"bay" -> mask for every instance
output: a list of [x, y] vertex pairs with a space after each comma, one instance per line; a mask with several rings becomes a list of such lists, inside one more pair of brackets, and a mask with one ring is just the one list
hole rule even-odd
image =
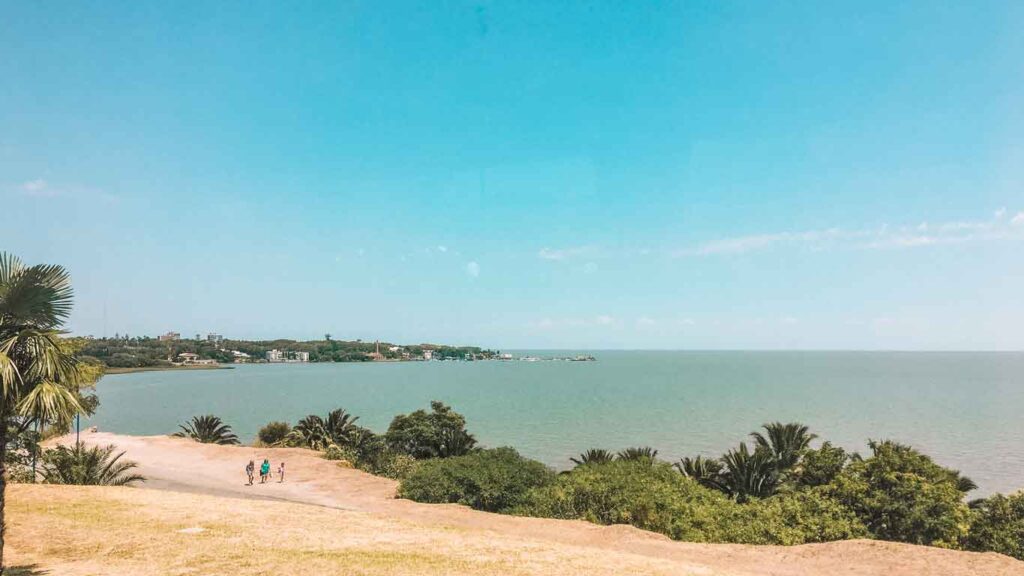
[[[171, 433], [190, 416], [211, 413], [220, 416], [246, 441], [252, 440], [260, 426], [273, 419], [293, 422], [305, 415], [342, 407], [360, 417], [360, 423], [382, 433], [395, 414], [428, 407], [429, 400], [442, 400], [467, 417], [469, 430], [486, 446], [509, 445], [560, 470], [570, 466], [569, 458], [593, 446], [615, 450], [644, 444], [659, 449], [659, 457], [673, 461], [684, 455], [716, 455], [744, 440], [763, 423], [773, 421], [802, 421], [820, 436], [848, 449], [865, 452], [867, 439], [894, 439], [919, 448], [945, 466], [957, 468], [980, 484], [973, 496], [1024, 489], [1024, 353], [950, 352], [751, 352], [584, 351], [597, 357], [596, 362], [516, 361], [241, 365], [229, 370], [147, 372], [105, 376], [98, 385], [101, 408], [87, 424], [117, 433], [151, 435]], [[582, 351], [529, 351], [539, 356], [568, 356]]]

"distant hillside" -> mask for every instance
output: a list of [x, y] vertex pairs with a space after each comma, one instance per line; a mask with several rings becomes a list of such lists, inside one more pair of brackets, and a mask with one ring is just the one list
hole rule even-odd
[[[168, 366], [183, 353], [197, 354], [200, 359], [208, 359], [223, 363], [233, 363], [237, 361], [263, 362], [269, 350], [309, 353], [309, 362], [358, 362], [374, 360], [379, 345], [375, 342], [326, 340], [300, 341], [282, 339], [265, 341], [190, 339], [175, 339], [163, 340], [146, 336], [134, 337], [116, 335], [112, 338], [81, 338], [84, 345], [78, 355], [94, 358], [111, 368], [132, 368]], [[432, 359], [491, 359], [497, 352], [476, 347], [427, 344], [399, 345], [388, 342], [379, 342], [380, 360], [410, 360], [423, 359], [425, 351], [429, 351]]]

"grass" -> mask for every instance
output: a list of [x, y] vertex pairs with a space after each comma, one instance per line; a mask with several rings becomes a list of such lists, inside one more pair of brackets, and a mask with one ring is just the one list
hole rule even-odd
[[[12, 485], [8, 492], [8, 565], [17, 568], [8, 574], [81, 576], [96, 574], [133, 576], [287, 574], [300, 573], [312, 576], [343, 574], [392, 575], [437, 574], [511, 576], [534, 574], [671, 574], [679, 570], [659, 561], [626, 555], [596, 555], [585, 549], [544, 545], [508, 537], [480, 538], [478, 534], [429, 526], [367, 514], [291, 503], [233, 499], [132, 488], [24, 485]], [[181, 530], [202, 528], [192, 533]]]

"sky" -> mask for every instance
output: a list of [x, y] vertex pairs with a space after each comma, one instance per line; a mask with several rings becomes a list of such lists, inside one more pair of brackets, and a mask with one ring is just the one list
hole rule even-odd
[[580, 2], [298, 2], [57, 3], [0, 1], [0, 247], [30, 263], [59, 263], [71, 271], [77, 301], [67, 329], [79, 335], [220, 333], [229, 338], [323, 338], [470, 344], [502, 349], [539, 348], [1024, 350], [1024, 21], [1021, 2]]

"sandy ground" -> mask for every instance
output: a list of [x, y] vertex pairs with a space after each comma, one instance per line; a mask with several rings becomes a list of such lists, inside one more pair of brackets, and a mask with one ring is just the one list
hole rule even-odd
[[[457, 573], [460, 550], [473, 549], [472, 558], [496, 563], [487, 569], [469, 567], [468, 573], [485, 573], [493, 568], [504, 573], [649, 573], [789, 576], [812, 574], [845, 575], [1024, 575], [1024, 563], [996, 554], [979, 554], [873, 541], [853, 541], [789, 547], [681, 543], [627, 526], [600, 526], [580, 521], [512, 517], [476, 511], [458, 505], [430, 505], [395, 499], [397, 483], [327, 461], [308, 450], [218, 446], [167, 437], [137, 437], [95, 433], [81, 436], [89, 444], [115, 444], [141, 466], [139, 471], [148, 478], [144, 490], [107, 489], [115, 499], [126, 493], [144, 494], [159, 506], [164, 521], [197, 513], [197, 508], [213, 511], [223, 508], [237, 514], [250, 514], [264, 506], [286, 506], [270, 513], [272, 527], [286, 514], [288, 530], [302, 530], [301, 517], [326, 515], [325, 521], [357, 518], [372, 535], [346, 529], [329, 544], [341, 548], [371, 537], [389, 543], [418, 541], [431, 542], [422, 552], [440, 556], [441, 561], [427, 560], [409, 573]], [[278, 462], [286, 462], [286, 481], [248, 486], [243, 467], [252, 458], [257, 464], [269, 457], [276, 472]], [[256, 545], [260, 537], [249, 543], [244, 534], [235, 539], [239, 546]], [[18, 525], [11, 523], [12, 540], [17, 541]], [[188, 494], [162, 495], [152, 489], [177, 492]], [[303, 563], [303, 573], [320, 574]], [[240, 502], [238, 498], [278, 502]], [[80, 574], [122, 574], [99, 571]], [[66, 565], [60, 573], [73, 574]], [[18, 491], [8, 501], [17, 502]]]

